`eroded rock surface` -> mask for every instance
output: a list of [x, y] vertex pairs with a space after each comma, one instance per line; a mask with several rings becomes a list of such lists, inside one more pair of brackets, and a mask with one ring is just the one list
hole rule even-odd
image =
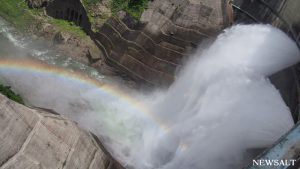
[[4, 96], [0, 94], [0, 169], [19, 169], [23, 168], [38, 169], [80, 169], [84, 168], [95, 169], [120, 169], [122, 168], [101, 146], [92, 135], [92, 134], [78, 127], [76, 123], [66, 119], [59, 115], [53, 114], [41, 109], [34, 109], [26, 107], [8, 99]]
[[48, 2], [52, 0], [27, 0], [28, 6], [32, 8], [38, 8], [47, 6]]

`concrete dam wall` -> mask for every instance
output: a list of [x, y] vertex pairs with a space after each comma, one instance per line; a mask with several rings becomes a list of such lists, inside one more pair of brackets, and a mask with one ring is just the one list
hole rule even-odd
[[124, 169], [118, 162], [111, 157], [100, 143], [99, 140], [90, 133], [82, 129], [74, 122], [66, 119], [60, 115], [45, 109], [37, 108], [30, 108], [12, 101], [0, 94], [0, 130], [1, 128], [0, 139], [1, 143], [0, 148], [0, 167], [4, 169], [10, 169], [29, 168], [34, 169], [49, 168], [66, 168], [70, 169], [79, 168], [102, 169]]
[[91, 24], [88, 18], [86, 10], [83, 5], [83, 3], [79, 0], [56, 0], [48, 2], [47, 1], [46, 11], [49, 16], [59, 19], [62, 19], [67, 20], [81, 27], [82, 27], [88, 34], [91, 28]]
[[188, 58], [189, 52], [193, 51], [202, 40], [215, 36], [219, 32], [228, 25], [229, 20], [226, 14], [226, 2], [222, 0], [214, 1], [168, 0], [164, 1], [156, 0], [149, 4], [151, 5], [143, 14], [140, 21], [136, 21], [125, 13], [119, 13], [118, 16], [110, 18], [99, 30], [94, 37], [95, 40], [105, 53], [108, 62], [126, 71], [132, 78], [154, 85], [168, 85], [173, 82], [176, 69], [181, 65], [183, 59]]
[[294, 38], [299, 42], [300, 38], [300, 15], [298, 11], [300, 6], [300, 1], [287, 0], [283, 1], [284, 0], [271, 0], [273, 1], [257, 0], [252, 1], [250, 0], [237, 0], [233, 2], [243, 10], [236, 11], [236, 22], [249, 23], [253, 23], [257, 22], [262, 23], [268, 23], [281, 29], [289, 34], [293, 33]]
[[[300, 14], [298, 10], [300, 9], [300, 1], [290, 0], [274, 0], [270, 1], [258, 0], [239, 0], [232, 2], [241, 9], [235, 9], [235, 13], [236, 23], [268, 23], [283, 30], [284, 31], [299, 44], [300, 38]], [[270, 77], [275, 86], [278, 88], [283, 98], [290, 109], [296, 122], [299, 118], [299, 102], [300, 90], [299, 86], [300, 72], [300, 68], [299, 64], [297, 65], [282, 71]]]
[[104, 54], [106, 62], [126, 72], [132, 78], [138, 81], [153, 85], [154, 86], [160, 85], [167, 86], [174, 81], [176, 71], [184, 61], [200, 42], [206, 39], [215, 37], [221, 30], [229, 25], [230, 18], [227, 14], [227, 6], [228, 4], [226, 0], [208, 1], [178, 0], [168, 0], [164, 1], [156, 0], [149, 2], [149, 6], [144, 12], [138, 21], [124, 12], [120, 12], [115, 16], [109, 18], [103, 25], [99, 26], [93, 31], [91, 31], [91, 24], [85, 8], [81, 0], [56, 0], [52, 1], [46, 0], [40, 1], [28, 0], [31, 7], [41, 7], [45, 6], [47, 14], [55, 18], [71, 21], [80, 26], [88, 33], [97, 44]]

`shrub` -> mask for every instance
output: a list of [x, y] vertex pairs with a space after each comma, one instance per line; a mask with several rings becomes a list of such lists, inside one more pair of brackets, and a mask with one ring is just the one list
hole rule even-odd
[[15, 101], [21, 104], [24, 104], [24, 102], [21, 96], [17, 94], [12, 91], [10, 86], [5, 86], [1, 84], [0, 85], [0, 93], [1, 93], [10, 99]]
[[120, 11], [122, 10], [127, 12], [128, 13], [136, 19], [139, 19], [141, 16], [143, 12], [148, 6], [148, 4], [149, 0], [113, 0], [112, 3], [112, 12], [115, 14]]

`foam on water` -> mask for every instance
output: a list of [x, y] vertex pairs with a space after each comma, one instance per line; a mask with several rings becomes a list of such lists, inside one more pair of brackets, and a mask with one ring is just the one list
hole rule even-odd
[[167, 129], [161, 127], [136, 111], [128, 104], [124, 104], [121, 97], [113, 97], [108, 94], [103, 94], [96, 88], [69, 81], [67, 77], [63, 78], [58, 77], [54, 74], [35, 73], [28, 71], [0, 69], [0, 79], [10, 85], [25, 98], [27, 103], [37, 106], [53, 109], [79, 122], [80, 125], [92, 131], [99, 136], [112, 154], [128, 168], [143, 169], [227, 169], [240, 168], [248, 162], [254, 155], [252, 150], [269, 147], [283, 134], [293, 126], [293, 121], [288, 108], [285, 104], [276, 88], [271, 83], [266, 77], [298, 62], [300, 58], [299, 50], [292, 40], [287, 37], [284, 33], [268, 25], [238, 25], [224, 31], [207, 50], [196, 52], [185, 66], [172, 86], [166, 91], [158, 91], [150, 95], [128, 91], [127, 93], [138, 100], [142, 101], [147, 108]]

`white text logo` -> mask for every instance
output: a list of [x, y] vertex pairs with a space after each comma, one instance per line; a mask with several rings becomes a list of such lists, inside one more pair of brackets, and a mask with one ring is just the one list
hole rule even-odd
[[295, 161], [297, 161], [293, 159], [291, 160], [275, 160], [263, 159], [259, 159], [257, 160], [253, 160], [253, 165], [256, 166], [293, 166], [295, 165]]

